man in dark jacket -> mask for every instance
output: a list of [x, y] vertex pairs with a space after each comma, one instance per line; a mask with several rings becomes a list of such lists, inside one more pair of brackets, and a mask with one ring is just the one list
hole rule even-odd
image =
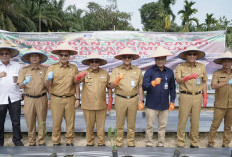
[[[172, 55], [170, 52], [165, 49], [161, 47], [157, 47], [159, 48], [153, 52], [150, 57], [155, 59], [155, 65], [148, 69], [145, 73], [143, 83], [143, 90], [148, 92], [147, 93], [146, 102], [145, 106], [147, 107], [147, 125], [145, 138], [146, 140], [146, 146], [148, 147], [152, 147], [153, 145], [153, 132], [156, 119], [158, 116], [158, 142], [157, 146], [160, 147], [164, 147], [166, 127], [168, 118], [168, 110], [174, 110], [175, 104], [174, 106], [174, 102], [176, 95], [176, 89], [173, 71], [165, 66], [166, 62], [166, 57]], [[169, 101], [169, 94], [171, 98], [170, 104]]]

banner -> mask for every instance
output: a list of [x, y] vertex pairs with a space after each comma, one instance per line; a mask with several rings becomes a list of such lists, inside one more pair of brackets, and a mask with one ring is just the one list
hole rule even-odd
[[149, 58], [149, 54], [157, 49], [157, 47], [161, 46], [169, 50], [174, 55], [167, 58], [167, 67], [175, 70], [176, 65], [184, 61], [178, 58], [178, 54], [190, 46], [195, 46], [206, 53], [206, 57], [198, 61], [205, 64], [209, 75], [211, 75], [217, 69], [221, 67], [213, 63], [213, 60], [222, 53], [225, 51], [225, 31], [201, 32], [182, 33], [150, 32], [122, 31], [95, 31], [93, 32], [62, 33], [31, 33], [5, 32], [1, 32], [0, 43], [7, 42], [14, 46], [20, 50], [20, 55], [13, 59], [22, 63], [20, 60], [20, 56], [24, 53], [26, 53], [29, 48], [33, 47], [48, 55], [49, 59], [45, 64], [48, 65], [52, 64], [58, 61], [58, 56], [54, 55], [50, 53], [56, 46], [64, 42], [68, 42], [72, 47], [78, 51], [77, 56], [72, 56], [70, 62], [71, 62], [77, 65], [80, 71], [87, 68], [87, 66], [82, 65], [81, 61], [88, 55], [92, 53], [97, 53], [109, 62], [101, 68], [106, 69], [110, 74], [113, 68], [123, 63], [122, 61], [114, 59], [114, 56], [121, 50], [126, 47], [129, 47], [135, 51], [140, 55], [140, 59], [133, 61], [132, 64], [137, 66], [142, 69], [143, 72], [154, 64], [154, 59]]

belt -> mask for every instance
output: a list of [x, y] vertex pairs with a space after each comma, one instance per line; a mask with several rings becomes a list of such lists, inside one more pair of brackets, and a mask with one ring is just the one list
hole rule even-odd
[[201, 94], [201, 91], [194, 93], [184, 91], [180, 91], [180, 93], [191, 95], [196, 95]]
[[65, 96], [59, 96], [54, 94], [50, 94], [56, 97], [65, 98], [66, 98], [74, 96], [75, 95]]
[[26, 96], [32, 98], [39, 98], [46, 95], [46, 93], [43, 93], [43, 94], [35, 96], [30, 95], [26, 94], [23, 94]]
[[116, 93], [117, 96], [128, 99], [132, 98], [136, 96], [138, 95], [136, 94], [132, 96], [124, 96], [117, 94]]

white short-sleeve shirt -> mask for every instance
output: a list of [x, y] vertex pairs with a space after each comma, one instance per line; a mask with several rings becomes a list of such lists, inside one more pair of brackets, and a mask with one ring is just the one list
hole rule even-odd
[[8, 101], [8, 97], [10, 97], [11, 102], [15, 102], [19, 100], [21, 100], [21, 94], [19, 86], [17, 84], [17, 79], [15, 83], [14, 78], [17, 78], [20, 70], [21, 68], [19, 63], [12, 61], [6, 66], [3, 64], [1, 60], [0, 61], [0, 74], [1, 72], [5, 72], [7, 73], [6, 77], [4, 77], [0, 78], [0, 105], [6, 104], [10, 103]]

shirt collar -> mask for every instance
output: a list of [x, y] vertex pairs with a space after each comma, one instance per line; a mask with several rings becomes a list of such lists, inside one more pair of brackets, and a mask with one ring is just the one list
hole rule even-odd
[[[188, 66], [191, 66], [191, 64], [187, 62], [184, 63]], [[195, 62], [194, 64], [195, 68], [197, 66], [197, 62]]]
[[[161, 71], [157, 66], [158, 65], [154, 65], [153, 68], [155, 71]], [[164, 70], [163, 71], [166, 71], [166, 66], [164, 66]]]
[[[123, 64], [119, 66], [121, 67], [119, 68], [123, 69], [126, 69]], [[129, 68], [129, 69], [133, 69], [134, 68], [132, 64]]]
[[30, 65], [29, 66], [31, 70], [35, 70], [39, 69], [40, 70], [41, 69], [41, 65], [37, 65], [39, 66], [36, 68], [34, 66]]
[[94, 71], [90, 68], [89, 68], [86, 70], [92, 73], [99, 73], [100, 72], [100, 68], [97, 70], [99, 71], [93, 72]]
[[[0, 65], [3, 65], [2, 61], [0, 59]], [[12, 65], [11, 59], [9, 62], [9, 65]]]
[[[60, 61], [59, 63], [59, 67], [64, 67], [62, 63]], [[70, 67], [70, 63], [68, 61], [67, 67]]]
[[[221, 70], [223, 73], [227, 73], [228, 74], [226, 70], [227, 69], [222, 68]], [[232, 72], [232, 69], [231, 70]]]

